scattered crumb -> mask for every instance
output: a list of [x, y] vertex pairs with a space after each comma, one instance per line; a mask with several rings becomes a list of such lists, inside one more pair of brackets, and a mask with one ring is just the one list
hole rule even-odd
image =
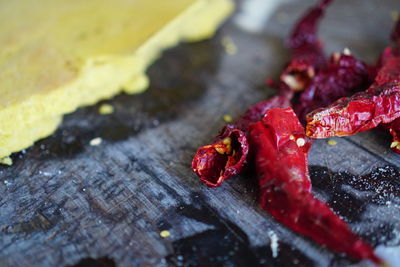
[[227, 123], [231, 123], [233, 120], [232, 116], [231, 116], [227, 114], [226, 113], [223, 117], [223, 120]]
[[273, 258], [276, 258], [278, 255], [279, 250], [278, 237], [275, 232], [271, 231], [268, 232], [268, 233], [270, 240], [270, 246], [272, 253]]
[[9, 157], [4, 157], [0, 159], [0, 164], [2, 164], [6, 165], [11, 166], [13, 163], [12, 159]]
[[98, 137], [96, 138], [95, 138], [90, 141], [90, 145], [93, 146], [97, 146], [101, 144], [102, 142], [102, 138]]
[[238, 50], [235, 44], [231, 38], [227, 36], [225, 36], [224, 38], [223, 36], [221, 43], [225, 50], [227, 54], [233, 55], [237, 53]]
[[328, 145], [333, 146], [337, 145], [337, 141], [333, 140], [334, 139], [329, 139], [327, 142]]
[[393, 21], [397, 21], [400, 17], [400, 15], [398, 11], [393, 10], [393, 11], [390, 12], [390, 15]]
[[103, 104], [99, 107], [98, 111], [101, 115], [105, 115], [112, 114], [114, 111], [114, 107], [112, 105], [108, 104]]
[[164, 230], [160, 232], [160, 237], [165, 238], [169, 237], [170, 236], [170, 232], [168, 230]]

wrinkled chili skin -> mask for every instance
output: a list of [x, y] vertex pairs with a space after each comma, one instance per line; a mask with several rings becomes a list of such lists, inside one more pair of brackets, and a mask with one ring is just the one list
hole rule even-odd
[[400, 57], [392, 53], [383, 60], [383, 65], [376, 76], [375, 81], [367, 90], [346, 98], [341, 98], [326, 108], [318, 109], [312, 112], [307, 115], [307, 127], [306, 132], [308, 136], [315, 138], [325, 138], [335, 136], [344, 136], [354, 134], [371, 129], [382, 123], [389, 123], [400, 116]]
[[299, 100], [294, 107], [296, 113], [303, 123], [305, 120], [306, 114], [315, 109], [327, 106], [339, 98], [351, 95], [358, 91], [366, 90], [372, 82], [371, 75], [371, 68], [367, 66], [364, 62], [357, 60], [353, 55], [337, 54], [333, 54], [327, 67], [319, 72], [310, 82], [306, 88], [301, 94]]
[[326, 8], [333, 0], [322, 0], [320, 3], [306, 12], [296, 25], [287, 41], [287, 45], [293, 54], [290, 62], [286, 66], [279, 78], [288, 85], [293, 91], [302, 91], [306, 86], [309, 81], [315, 74], [318, 70], [326, 64], [326, 58], [323, 53], [321, 41], [318, 39], [317, 34], [319, 23], [323, 16]]
[[[400, 55], [400, 19], [398, 19], [393, 30], [391, 34], [391, 39], [394, 44], [394, 47], [387, 47], [382, 53], [379, 59], [378, 63], [378, 67], [382, 67], [389, 58]], [[392, 142], [390, 148], [396, 153], [400, 154], [400, 117], [390, 123], [381, 125], [383, 128], [389, 130], [389, 132], [392, 136]]]
[[316, 44], [320, 43], [320, 42], [317, 36], [318, 25], [320, 20], [323, 16], [326, 8], [334, 0], [321, 0], [316, 6], [312, 8], [307, 12], [305, 14], [299, 21], [296, 25], [291, 34], [287, 44], [291, 49], [295, 49], [307, 45], [312, 44]]
[[[249, 148], [248, 142], [245, 133], [233, 125], [226, 125], [212, 144], [200, 147], [197, 151], [192, 163], [192, 169], [208, 187], [217, 187], [225, 180], [241, 172], [246, 164]], [[228, 144], [223, 140], [228, 140], [229, 137], [231, 147], [227, 149]]]
[[247, 131], [248, 127], [250, 123], [255, 122], [261, 120], [264, 115], [266, 111], [272, 108], [281, 108], [288, 107], [291, 105], [290, 101], [293, 95], [291, 91], [285, 91], [281, 93], [284, 95], [279, 95], [258, 103], [254, 105], [247, 109], [245, 113], [238, 119], [236, 123], [237, 127], [243, 130], [243, 131]]
[[[353, 233], [347, 224], [324, 203], [313, 196], [311, 192], [311, 185], [308, 172], [307, 161], [308, 145], [310, 144], [299, 121], [291, 108], [284, 109], [272, 109], [268, 111], [262, 121], [250, 125], [249, 134], [250, 146], [255, 156], [255, 163], [260, 189], [260, 203], [263, 209], [270, 213], [274, 218], [294, 231], [308, 237], [338, 253], [346, 253], [349, 257], [359, 260], [368, 259], [380, 265], [382, 261], [375, 255], [372, 248]], [[298, 142], [299, 138], [303, 138], [306, 142]]]
[[[212, 144], [200, 147], [197, 151], [192, 161], [192, 169], [208, 187], [217, 187], [224, 181], [242, 172], [246, 167], [249, 156], [249, 149], [248, 140], [246, 132], [250, 123], [260, 120], [267, 110], [273, 108], [290, 106], [292, 94], [283, 88], [281, 94], [256, 104], [247, 109], [244, 115], [240, 117], [235, 125], [226, 125], [221, 131]], [[232, 153], [224, 154], [219, 153], [216, 149], [221, 151], [225, 146], [222, 141], [228, 137], [231, 139]], [[233, 155], [233, 150], [236, 153]]]

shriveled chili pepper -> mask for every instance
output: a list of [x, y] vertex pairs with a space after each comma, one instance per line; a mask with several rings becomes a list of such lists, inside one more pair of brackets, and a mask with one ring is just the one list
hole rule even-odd
[[247, 138], [245, 133], [234, 125], [226, 125], [217, 137], [212, 144], [200, 147], [193, 159], [192, 164], [192, 168], [205, 184], [210, 187], [215, 187], [221, 184], [225, 180], [241, 172], [245, 166], [249, 148]]
[[311, 192], [311, 184], [308, 171], [307, 160], [307, 155], [310, 145], [308, 138], [304, 133], [304, 129], [291, 108], [268, 110], [262, 121], [251, 124], [249, 131], [250, 144], [255, 156], [255, 162], [260, 188], [260, 203], [263, 209], [270, 213], [274, 218], [294, 231], [310, 238], [336, 252], [345, 253], [352, 258], [360, 260], [367, 259], [381, 265], [381, 260], [375, 255], [372, 248], [353, 233], [347, 224], [324, 203], [313, 196]]
[[[391, 34], [391, 39], [394, 45], [394, 47], [393, 48], [389, 47], [384, 50], [380, 57], [378, 65], [384, 65], [387, 60], [387, 59], [397, 55], [398, 57], [400, 54], [400, 19], [398, 19], [393, 30]], [[397, 118], [397, 119], [387, 124], [382, 124], [383, 128], [387, 129], [392, 136], [393, 139], [391, 144], [390, 147], [393, 151], [400, 154], [400, 118]]]
[[365, 91], [346, 98], [341, 98], [326, 108], [318, 109], [312, 112], [307, 115], [307, 135], [316, 138], [325, 138], [333, 136], [344, 136], [353, 134], [371, 129], [382, 123], [387, 123], [391, 122], [400, 116], [400, 56], [391, 53], [384, 61], [382, 67], [379, 71], [373, 84]]
[[301, 120], [305, 122], [305, 118], [306, 114], [315, 109], [327, 106], [339, 98], [351, 95], [358, 91], [366, 90], [373, 81], [370, 76], [371, 70], [364, 62], [357, 60], [346, 48], [343, 54], [335, 53], [332, 55], [329, 63], [326, 68], [318, 72], [314, 78], [310, 80], [305, 90], [301, 94], [299, 100], [295, 105], [294, 109]]
[[217, 187], [225, 180], [242, 172], [246, 166], [249, 154], [249, 148], [247, 134], [248, 125], [252, 122], [260, 120], [267, 110], [273, 108], [290, 106], [291, 94], [282, 91], [282, 95], [276, 96], [254, 105], [248, 109], [242, 117], [240, 117], [235, 125], [226, 125], [215, 139], [212, 144], [200, 147], [193, 158], [192, 165], [193, 170], [208, 187]]
[[280, 77], [280, 79], [288, 85], [293, 91], [302, 91], [310, 80], [322, 66], [326, 64], [326, 60], [322, 48], [322, 44], [317, 35], [317, 31], [319, 23], [325, 12], [326, 7], [333, 1], [331, 0], [323, 0], [308, 11], [299, 21], [295, 27], [288, 40], [287, 45], [290, 49], [292, 53], [291, 61], [288, 63]]

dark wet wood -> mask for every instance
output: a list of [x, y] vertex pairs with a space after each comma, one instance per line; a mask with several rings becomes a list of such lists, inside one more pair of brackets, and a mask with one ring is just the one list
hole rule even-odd
[[[182, 45], [166, 52], [149, 70], [152, 83], [149, 91], [137, 96], [120, 95], [106, 102], [116, 107], [113, 115], [98, 115], [99, 105], [83, 108], [66, 117], [60, 129], [53, 135], [37, 143], [25, 152], [13, 155], [14, 166], [0, 168], [0, 266], [127, 266], [294, 266], [342, 266], [352, 263], [347, 259], [334, 254], [311, 241], [293, 233], [276, 222], [258, 207], [256, 184], [251, 174], [232, 179], [217, 189], [207, 189], [189, 169], [192, 156], [198, 146], [210, 142], [223, 123], [222, 114], [238, 115], [249, 105], [265, 98], [273, 93], [262, 86], [264, 78], [276, 76], [287, 56], [282, 42], [294, 21], [311, 2], [284, 1], [267, 21], [264, 30], [258, 33], [249, 33], [241, 30], [231, 19], [214, 39], [199, 43]], [[316, 142], [310, 155], [311, 172], [316, 195], [325, 200], [351, 224], [352, 228], [375, 246], [400, 246], [400, 214], [399, 175], [400, 157], [389, 150], [390, 137], [384, 133], [372, 131], [357, 136], [337, 139], [337, 146], [328, 146], [324, 140]], [[390, 10], [400, 10], [398, 1], [361, 0], [353, 1], [338, 0], [331, 7], [320, 31], [329, 52], [346, 46], [366, 60], [373, 61], [387, 42], [391, 25]], [[237, 55], [227, 55], [221, 45], [222, 36], [230, 36], [238, 48]], [[274, 259], [270, 247], [270, 236], [273, 231], [279, 240], [279, 256]], [[104, 142], [99, 146], [89, 146], [90, 139], [102, 137]], [[161, 238], [159, 232], [168, 229], [171, 237]]]

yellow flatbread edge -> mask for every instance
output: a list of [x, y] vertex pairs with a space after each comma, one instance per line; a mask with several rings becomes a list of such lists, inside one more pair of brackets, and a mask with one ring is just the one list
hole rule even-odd
[[[44, 94], [33, 95], [22, 102], [15, 103], [0, 111], [0, 121], [8, 121], [13, 118], [12, 122], [0, 127], [0, 158], [6, 157], [13, 153], [29, 147], [36, 141], [52, 134], [61, 122], [63, 115], [72, 112], [81, 106], [92, 105], [100, 100], [107, 99], [123, 91], [130, 93], [140, 93], [148, 87], [149, 82], [145, 72], [148, 66], [157, 59], [163, 50], [174, 46], [181, 41], [193, 42], [211, 37], [215, 32], [218, 26], [234, 9], [233, 1], [227, 0], [202, 0], [196, 2], [186, 11], [177, 17], [145, 42], [131, 56], [108, 56], [93, 58], [86, 62], [79, 75], [73, 82]], [[97, 88], [100, 83], [102, 88]]]

